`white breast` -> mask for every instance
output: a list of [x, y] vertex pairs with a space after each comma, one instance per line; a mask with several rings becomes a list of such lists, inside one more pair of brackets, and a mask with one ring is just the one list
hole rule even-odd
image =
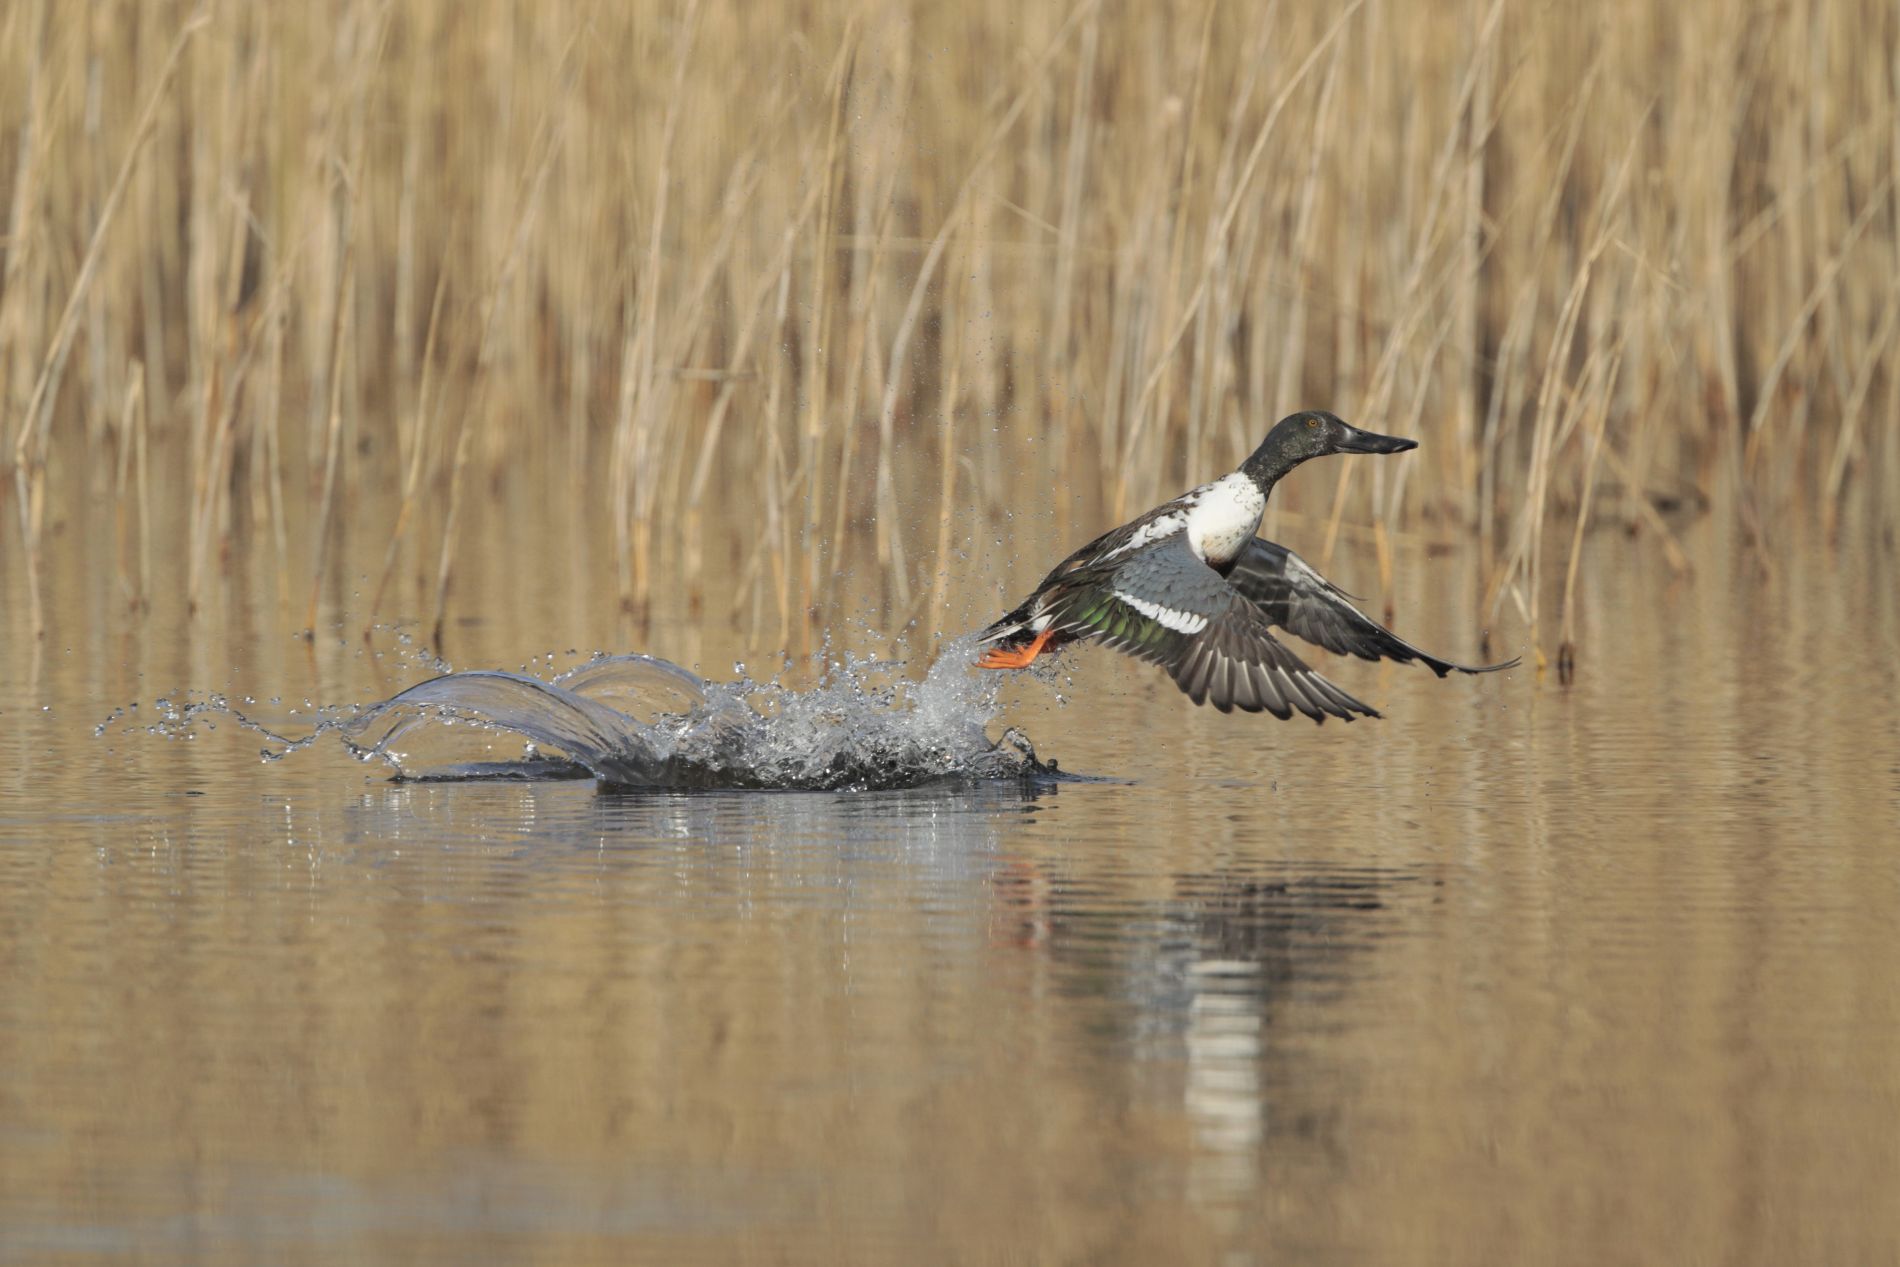
[[1185, 528], [1191, 549], [1210, 564], [1225, 564], [1234, 558], [1244, 544], [1258, 530], [1266, 500], [1251, 479], [1242, 473], [1236, 472], [1195, 490], [1182, 500], [1189, 501]]

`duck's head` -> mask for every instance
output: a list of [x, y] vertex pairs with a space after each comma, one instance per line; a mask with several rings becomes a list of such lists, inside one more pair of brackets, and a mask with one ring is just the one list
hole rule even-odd
[[1284, 418], [1273, 427], [1256, 450], [1241, 467], [1265, 487], [1270, 485], [1293, 467], [1309, 459], [1337, 453], [1398, 453], [1418, 447], [1415, 440], [1381, 435], [1352, 426], [1328, 411], [1303, 411]]

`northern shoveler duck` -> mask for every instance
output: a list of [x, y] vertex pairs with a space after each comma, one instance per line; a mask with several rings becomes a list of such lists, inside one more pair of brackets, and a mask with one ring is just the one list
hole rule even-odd
[[1202, 485], [1091, 541], [1062, 561], [1022, 603], [982, 631], [980, 668], [1024, 668], [1045, 651], [1088, 638], [1162, 667], [1196, 704], [1211, 701], [1218, 710], [1268, 711], [1285, 720], [1295, 708], [1315, 720], [1381, 715], [1312, 671], [1272, 635], [1275, 626], [1335, 653], [1426, 664], [1441, 678], [1450, 672], [1485, 673], [1513, 667], [1519, 660], [1480, 666], [1455, 664], [1410, 645], [1357, 610], [1345, 594], [1287, 548], [1255, 536], [1273, 485], [1308, 459], [1336, 453], [1397, 453], [1416, 448], [1416, 441], [1365, 432], [1324, 411], [1307, 411], [1280, 420], [1236, 472]]

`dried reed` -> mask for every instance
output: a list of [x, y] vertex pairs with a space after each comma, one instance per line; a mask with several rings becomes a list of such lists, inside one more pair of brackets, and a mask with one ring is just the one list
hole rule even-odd
[[740, 509], [758, 525], [738, 559], [730, 615], [803, 647], [840, 572], [879, 568], [895, 614], [955, 623], [948, 580], [960, 532], [1030, 504], [1074, 534], [1229, 465], [1282, 410], [1319, 404], [1425, 442], [1402, 463], [1341, 463], [1334, 483], [1276, 497], [1275, 522], [1309, 526], [1308, 552], [1369, 535], [1385, 575], [1409, 541], [1471, 531], [1484, 561], [1483, 615], [1521, 618], [1540, 658], [1539, 612], [1558, 602], [1562, 662], [1574, 663], [1580, 570], [1619, 525], [1687, 571], [1670, 506], [1706, 505], [1741, 522], [1767, 560], [1774, 526], [1879, 491], [1900, 447], [1900, 86], [1891, 71], [1900, 13], [1878, 0], [1764, 9], [1741, 0], [1557, 8], [1503, 0], [1452, 5], [1106, 5], [1078, 0], [822, 0], [792, 9], [700, 0], [520, 7], [446, 0], [358, 0], [340, 8], [133, 0], [110, 22], [33, 0], [0, 11], [0, 423], [34, 594], [54, 473], [138, 497], [139, 541], [186, 540], [193, 598], [250, 530], [273, 543], [279, 596], [324, 593], [333, 537], [389, 534], [370, 608], [430, 606], [440, 629], [472, 500], [527, 468], [570, 471], [576, 512], [598, 520], [630, 612], [715, 574], [703, 518]]

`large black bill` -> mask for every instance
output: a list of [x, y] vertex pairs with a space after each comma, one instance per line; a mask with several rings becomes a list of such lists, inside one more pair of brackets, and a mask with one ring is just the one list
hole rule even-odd
[[1380, 435], [1351, 427], [1350, 433], [1339, 447], [1347, 452], [1381, 454], [1396, 453], [1416, 448], [1418, 441], [1410, 439]]

